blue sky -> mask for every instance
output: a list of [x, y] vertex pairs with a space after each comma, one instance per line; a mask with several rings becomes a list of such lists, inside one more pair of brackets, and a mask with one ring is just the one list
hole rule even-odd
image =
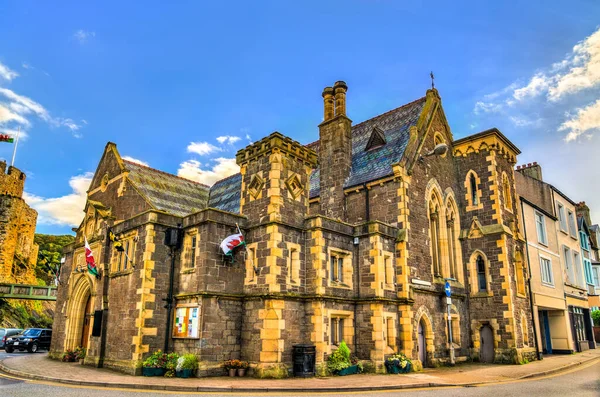
[[[27, 172], [26, 198], [39, 212], [38, 233], [67, 233], [82, 220], [85, 191], [107, 141], [115, 141], [121, 154], [144, 162], [155, 168], [209, 183], [236, 171], [233, 156], [238, 149], [276, 129], [306, 144], [317, 139], [322, 113], [321, 89], [339, 79], [348, 83], [348, 115], [356, 123], [423, 96], [430, 84], [429, 73], [432, 69], [455, 139], [496, 126], [523, 151], [518, 163], [537, 161], [543, 166], [545, 180], [554, 184], [576, 201], [584, 200], [591, 206], [596, 223], [600, 221], [600, 187], [595, 180], [599, 175], [596, 155], [600, 146], [600, 3], [594, 0], [505, 2], [439, 2], [345, 1], [313, 2], [167, 2], [39, 2], [0, 2], [0, 133], [13, 133], [20, 125], [27, 135], [20, 143], [15, 165]], [[0, 144], [0, 158], [11, 159], [12, 145]]]

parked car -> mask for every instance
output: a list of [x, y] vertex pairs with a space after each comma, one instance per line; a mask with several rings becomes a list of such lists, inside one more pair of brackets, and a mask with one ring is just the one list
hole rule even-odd
[[0, 328], [0, 348], [4, 348], [5, 346], [6, 339], [11, 336], [14, 335], [21, 333], [23, 331], [22, 329], [10, 328]]
[[49, 350], [52, 332], [51, 329], [32, 328], [28, 328], [21, 333], [7, 338], [5, 345], [5, 352], [10, 353], [17, 349], [21, 351], [27, 350], [32, 353], [36, 352], [40, 349], [45, 349]]

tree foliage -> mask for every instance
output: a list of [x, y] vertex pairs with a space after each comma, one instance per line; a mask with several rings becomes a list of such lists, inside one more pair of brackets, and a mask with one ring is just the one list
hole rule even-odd
[[36, 267], [36, 276], [39, 280], [43, 280], [48, 285], [53, 283], [54, 279], [54, 274], [52, 270], [57, 271], [60, 265], [60, 261], [63, 255], [62, 252], [63, 248], [74, 241], [75, 237], [70, 235], [55, 235], [35, 234], [34, 242], [39, 245], [38, 261]]
[[591, 316], [593, 320], [595, 326], [600, 326], [600, 310], [594, 310], [593, 312], [592, 310]]

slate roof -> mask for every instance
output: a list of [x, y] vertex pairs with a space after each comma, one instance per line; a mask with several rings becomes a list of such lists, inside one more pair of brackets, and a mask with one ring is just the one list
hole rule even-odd
[[130, 171], [128, 177], [136, 186], [140, 191], [150, 202], [156, 208], [167, 212], [177, 216], [184, 216], [205, 208], [207, 207], [209, 194], [209, 187], [203, 184], [195, 182], [158, 170], [125, 160], [123, 160], [127, 169]]
[[210, 194], [207, 207], [214, 208], [233, 213], [239, 213], [241, 185], [242, 178], [240, 172], [217, 182], [210, 188]]
[[[399, 161], [402, 157], [408, 143], [410, 126], [416, 125], [427, 98], [423, 97], [412, 102], [363, 122], [352, 127], [352, 162], [350, 174], [343, 187], [350, 187], [385, 177], [393, 173], [391, 165]], [[380, 128], [384, 133], [387, 144], [366, 151], [365, 149], [375, 127]], [[311, 175], [310, 182], [310, 198], [319, 196], [319, 182], [320, 170], [316, 168]], [[319, 141], [306, 145], [318, 153]]]

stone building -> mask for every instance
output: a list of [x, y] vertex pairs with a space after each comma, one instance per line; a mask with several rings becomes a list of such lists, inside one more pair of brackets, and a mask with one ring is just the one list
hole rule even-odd
[[[201, 375], [221, 374], [221, 361], [235, 357], [250, 361], [258, 376], [286, 376], [291, 365], [293, 344], [308, 343], [316, 345], [318, 367], [343, 339], [360, 359], [371, 360], [380, 371], [385, 358], [395, 352], [404, 352], [418, 365], [430, 366], [450, 361], [449, 323], [457, 361], [469, 359], [511, 363], [534, 358], [530, 305], [523, 258], [524, 240], [519, 228], [513, 169], [519, 150], [495, 128], [456, 141], [445, 118], [438, 91], [428, 89], [426, 96], [354, 126], [346, 112], [346, 83], [339, 82], [323, 91], [324, 120], [319, 126], [319, 140], [306, 146], [276, 132], [239, 151], [235, 156], [241, 172], [209, 187], [121, 159], [114, 143], [108, 143], [89, 189], [85, 213], [74, 244], [66, 248], [52, 344], [53, 356], [81, 344], [88, 348], [86, 363], [138, 373], [143, 358], [153, 350], [165, 348], [197, 354], [201, 362]], [[231, 262], [218, 247], [223, 238], [236, 232], [239, 225], [245, 236], [248, 250], [239, 250]], [[103, 275], [93, 279], [84, 269], [84, 234], [89, 242]], [[109, 226], [120, 239], [127, 255], [116, 251], [106, 236]], [[168, 247], [172, 228], [180, 229], [183, 243], [179, 250]], [[453, 290], [449, 321], [444, 291], [446, 279]], [[170, 318], [168, 304], [171, 275], [175, 304]]]
[[34, 237], [37, 218], [37, 212], [28, 206], [22, 198], [26, 176], [17, 168], [10, 166], [6, 169], [6, 161], [0, 161], [0, 283], [11, 283], [35, 284], [36, 280], [34, 267], [37, 261], [38, 247], [34, 242]]

